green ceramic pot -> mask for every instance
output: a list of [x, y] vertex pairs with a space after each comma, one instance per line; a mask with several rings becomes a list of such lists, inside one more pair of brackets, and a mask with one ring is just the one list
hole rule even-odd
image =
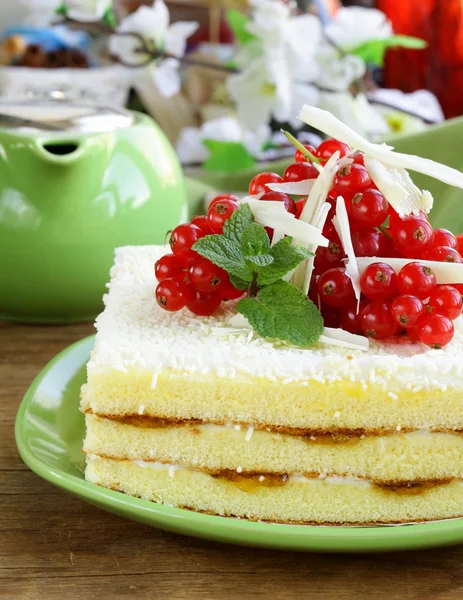
[[[92, 108], [81, 106], [76, 115], [75, 105], [60, 112], [52, 102], [52, 112], [34, 111], [37, 106], [21, 105], [21, 112], [0, 103], [0, 319], [53, 323], [93, 319], [100, 311], [115, 247], [126, 245], [159, 244], [164, 242], [166, 232], [186, 219], [187, 203], [183, 175], [174, 151], [159, 127], [147, 116], [130, 112], [98, 109], [92, 114]], [[26, 116], [25, 128], [18, 126]]]

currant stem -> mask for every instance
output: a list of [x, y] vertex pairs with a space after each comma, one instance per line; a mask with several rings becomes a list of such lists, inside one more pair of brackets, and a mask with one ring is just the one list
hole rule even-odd
[[257, 294], [257, 273], [253, 273], [253, 277], [250, 285], [248, 289], [248, 296], [251, 297], [255, 297]]
[[281, 129], [281, 131], [285, 136], [297, 149], [301, 151], [305, 157], [309, 159], [310, 162], [314, 162], [320, 164], [322, 161], [307, 150], [304, 145], [299, 142], [294, 136], [287, 131]]
[[381, 225], [376, 228], [384, 235], [384, 236], [392, 240], [392, 236], [391, 235], [386, 228], [382, 225]]

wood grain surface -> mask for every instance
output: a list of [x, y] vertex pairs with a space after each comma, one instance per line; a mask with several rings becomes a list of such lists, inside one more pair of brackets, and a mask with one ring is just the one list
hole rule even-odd
[[307, 598], [321, 600], [359, 600], [377, 598], [392, 600], [463, 599], [463, 546], [418, 552], [362, 555], [322, 555], [259, 550], [210, 543], [160, 531], [111, 515], [75, 499], [36, 476], [21, 461], [14, 442], [14, 419], [21, 399], [34, 377], [53, 356], [68, 345], [92, 332], [91, 324], [48, 327], [0, 323], [0, 403], [2, 414], [0, 421], [0, 599], [91, 600], [129, 598], [149, 599], [156, 598], [240, 599], [247, 598]]

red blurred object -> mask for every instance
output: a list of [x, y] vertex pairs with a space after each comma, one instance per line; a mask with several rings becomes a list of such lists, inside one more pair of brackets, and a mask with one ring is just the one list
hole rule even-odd
[[387, 53], [385, 67], [385, 87], [397, 88], [405, 92], [412, 92], [419, 89], [427, 89], [436, 94], [447, 118], [463, 114], [463, 4], [461, 0], [377, 0], [377, 7], [391, 19], [395, 33], [414, 36], [423, 39], [429, 44], [425, 50], [394, 49]]

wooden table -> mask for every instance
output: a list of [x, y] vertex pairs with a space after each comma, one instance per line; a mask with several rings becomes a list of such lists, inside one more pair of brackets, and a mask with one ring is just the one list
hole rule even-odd
[[406, 553], [343, 556], [288, 553], [243, 548], [210, 543], [156, 530], [109, 514], [75, 499], [40, 479], [23, 464], [16, 450], [13, 431], [15, 415], [22, 397], [35, 375], [58, 352], [71, 343], [92, 333], [92, 326], [88, 324], [57, 327], [27, 326], [0, 323], [0, 403], [2, 414], [0, 429], [0, 599], [26, 598], [52, 600], [91, 600], [127, 598], [162, 598], [239, 599], [255, 597], [268, 598], [311, 598], [331, 600], [383, 598], [389, 599], [445, 600], [463, 598], [463, 547]]

